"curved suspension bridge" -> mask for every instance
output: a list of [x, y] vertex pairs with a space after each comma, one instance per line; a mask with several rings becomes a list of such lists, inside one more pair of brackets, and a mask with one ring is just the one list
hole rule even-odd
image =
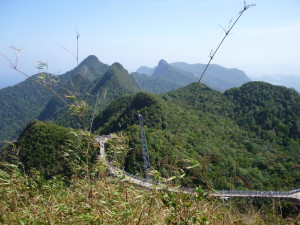
[[[129, 173], [111, 165], [109, 163], [106, 159], [105, 152], [105, 144], [109, 139], [114, 138], [110, 135], [105, 135], [103, 136], [97, 136], [96, 139], [100, 146], [100, 156], [106, 164], [108, 168], [109, 173], [114, 176], [118, 177], [122, 177], [129, 182], [145, 188], [154, 189], [165, 189], [165, 186], [151, 180], [142, 178]], [[289, 198], [296, 199], [300, 200], [300, 189], [297, 189], [289, 191], [249, 191], [227, 190], [218, 190], [215, 192], [209, 191], [208, 195], [212, 197], [228, 198], [229, 197], [252, 197], [275, 198]], [[187, 188], [179, 188], [173, 189], [169, 187], [167, 188], [169, 191], [187, 193], [192, 193], [196, 192], [195, 189]]]

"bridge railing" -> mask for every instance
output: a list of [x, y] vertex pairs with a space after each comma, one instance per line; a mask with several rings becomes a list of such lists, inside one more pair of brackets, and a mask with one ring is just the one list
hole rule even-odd
[[227, 194], [247, 195], [258, 196], [286, 196], [291, 194], [291, 192], [289, 191], [256, 191], [238, 190], [219, 190], [218, 193], [226, 195]]
[[289, 191], [290, 194], [294, 194], [300, 192], [300, 188], [298, 189], [296, 189]]
[[[268, 197], [277, 196], [287, 197], [290, 195], [300, 192], [300, 188], [288, 191], [257, 191], [237, 190], [218, 190], [215, 192], [210, 191], [210, 194], [217, 196], [235, 195], [247, 196], [251, 197], [252, 196], [259, 196], [264, 197], [264, 196]], [[148, 184], [157, 185], [166, 185], [163, 183], [158, 182], [150, 179], [146, 179], [130, 173], [126, 171], [112, 165], [107, 161], [106, 162], [107, 166], [112, 169], [121, 173], [119, 174], [123, 174], [136, 180], [138, 180], [145, 184], [148, 183]], [[186, 193], [192, 193], [196, 191], [196, 189], [179, 187], [175, 189]], [[96, 139], [100, 141], [104, 139], [110, 139], [111, 137], [110, 135], [107, 135], [103, 136], [97, 136]], [[208, 190], [204, 190], [205, 193]]]
[[[226, 195], [227, 194], [247, 195], [252, 196], [285, 196], [296, 193], [300, 192], [300, 189], [294, 189], [296, 190], [286, 191], [257, 191], [237, 190], [216, 190], [216, 194]], [[165, 184], [155, 181], [146, 179], [130, 173], [123, 170], [117, 167], [113, 166], [109, 163], [107, 161], [107, 165], [115, 170], [117, 170], [127, 176], [135, 179], [140, 181], [144, 183], [149, 183], [155, 185], [163, 185]], [[195, 192], [195, 189], [189, 188], [179, 187], [178, 190], [184, 192], [191, 193]], [[203, 190], [206, 191], [208, 190]]]

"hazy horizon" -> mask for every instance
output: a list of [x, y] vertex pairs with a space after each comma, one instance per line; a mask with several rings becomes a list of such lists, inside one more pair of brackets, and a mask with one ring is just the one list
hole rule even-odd
[[[62, 74], [76, 67], [76, 60], [70, 52], [76, 52], [76, 28], [79, 33], [79, 62], [89, 55], [96, 55], [100, 61], [110, 65], [115, 62], [121, 63], [125, 68], [131, 72], [142, 66], [154, 67], [161, 58], [169, 62], [183, 61], [191, 64], [198, 63], [206, 64], [211, 50], [216, 48], [225, 33], [220, 27], [228, 28], [228, 20], [236, 17], [244, 5], [244, 0], [214, 0], [208, 1], [200, 0], [166, 0], [140, 1], [136, 0], [88, 1], [44, 1], [43, 4], [36, 0], [20, 1], [4, 0], [0, 2], [1, 35], [0, 52], [9, 57], [14, 57], [9, 47], [14, 46], [21, 49], [18, 66], [23, 71], [31, 75], [37, 73], [36, 61], [49, 62], [49, 72], [56, 74]], [[212, 62], [228, 68], [236, 68], [245, 72], [250, 78], [259, 75], [263, 76], [273, 74], [296, 74], [300, 77], [300, 66], [298, 60], [300, 56], [300, 16], [299, 12], [300, 2], [295, 0], [280, 1], [254, 0], [248, 0], [246, 4], [256, 4], [256, 6], [246, 11], [233, 29], [231, 35], [227, 38]], [[11, 69], [5, 58], [0, 56], [0, 87], [6, 84], [13, 84], [26, 78]]]
[[[300, 74], [262, 74], [250, 75], [246, 73], [246, 74], [252, 82], [253, 81], [265, 81], [277, 85], [281, 85], [295, 88], [299, 93], [300, 91], [300, 79], [299, 82], [295, 82], [290, 80], [292, 78], [296, 78], [300, 77]], [[20, 82], [25, 81], [26, 77], [18, 72], [11, 69], [11, 73], [15, 76], [16, 76], [16, 79], [12, 79], [2, 80], [0, 84], [0, 89], [10, 86], [12, 86]], [[287, 82], [283, 82], [283, 78], [290, 78], [285, 81]], [[129, 72], [135, 72], [139, 67], [136, 70], [130, 71], [125, 67]], [[158, 64], [151, 66], [146, 66], [152, 68]], [[185, 62], [182, 60], [180, 61], [176, 61], [179, 62]], [[170, 63], [175, 63], [173, 62], [167, 62]], [[58, 75], [63, 75], [61, 74], [55, 74]], [[241, 69], [239, 68], [234, 68], [237, 69]], [[286, 84], [290, 84], [291, 85], [286, 85]], [[144, 66], [146, 65], [142, 65], [140, 66]], [[31, 74], [29, 75], [33, 75], [35, 74]], [[69, 69], [72, 70], [73, 68]], [[190, 63], [193, 64], [195, 63]], [[219, 65], [222, 66], [224, 65]], [[74, 68], [76, 67], [75, 65]], [[64, 71], [67, 72], [69, 71]]]

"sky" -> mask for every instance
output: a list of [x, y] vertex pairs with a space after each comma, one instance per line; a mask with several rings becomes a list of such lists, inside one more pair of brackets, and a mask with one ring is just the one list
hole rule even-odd
[[[79, 61], [83, 60], [89, 55], [96, 55], [100, 61], [109, 65], [115, 62], [119, 62], [130, 72], [136, 71], [140, 66], [155, 67], [160, 59], [164, 59], [169, 62], [208, 63], [210, 51], [216, 48], [224, 35], [222, 28], [227, 28], [231, 19], [236, 18], [244, 5], [244, 0], [88, 0], [84, 1], [74, 0], [46, 0], [42, 1], [32, 0], [0, 0], [0, 53], [11, 59], [15, 57], [10, 47], [14, 46], [21, 49], [18, 58], [18, 68], [29, 75], [37, 73], [37, 61], [47, 62], [49, 72], [56, 74], [62, 74], [76, 67], [76, 29], [80, 35], [79, 40]], [[300, 0], [247, 0], [246, 4], [257, 4], [244, 13], [211, 62], [229, 68], [237, 68], [244, 71], [248, 76], [255, 76], [275, 74], [298, 74], [300, 80]], [[20, 81], [26, 77], [10, 68], [7, 59], [0, 54], [0, 88]]]

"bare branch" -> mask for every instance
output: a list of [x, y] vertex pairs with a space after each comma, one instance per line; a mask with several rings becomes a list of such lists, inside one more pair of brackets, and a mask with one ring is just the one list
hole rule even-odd
[[[5, 54], [1, 53], [2, 56], [10, 63], [10, 67], [28, 78], [32, 77], [30, 76], [24, 72], [19, 69], [18, 68], [18, 54], [16, 54], [22, 50], [13, 46], [11, 46], [10, 49], [11, 49], [14, 51], [15, 55], [15, 60], [13, 60], [7, 57]], [[43, 79], [40, 78], [42, 77], [38, 77], [39, 79], [32, 78], [33, 81], [42, 86], [46, 88], [50, 91], [57, 97], [63, 101], [68, 107], [69, 105], [69, 103], [68, 103], [57, 93], [51, 88], [47, 86]], [[38, 61], [38, 65], [37, 68], [39, 69], [43, 69], [46, 65], [48, 68], [48, 64], [40, 61]]]
[[39, 70], [44, 70], [45, 66], [47, 69], [48, 72], [48, 63], [43, 62], [39, 61], [37, 61], [37, 67], [35, 67]]
[[[238, 16], [232, 24], [232, 18], [229, 22], [229, 27], [226, 31], [223, 27], [220, 27], [224, 30], [225, 34], [224, 36], [217, 47], [215, 51], [211, 50], [209, 57], [211, 57], [210, 58], [203, 71], [199, 78], [197, 80], [197, 84], [192, 94], [191, 100], [193, 100], [200, 86], [200, 83], [209, 66], [215, 55], [216, 54], [226, 38], [230, 33], [233, 28], [240, 18], [245, 11], [250, 8], [254, 6], [255, 6], [255, 4], [247, 5], [245, 0], [244, 1], [244, 6], [243, 10], [239, 12]], [[175, 139], [177, 134], [181, 127], [182, 123], [184, 119], [187, 115], [187, 111], [189, 107], [186, 107], [185, 112], [184, 110], [184, 115], [179, 123], [174, 135], [173, 139]], [[192, 103], [189, 105], [193, 105]]]
[[78, 32], [76, 28], [77, 40], [80, 36], [80, 34]]
[[16, 62], [8, 58], [5, 54], [1, 53], [2, 56], [8, 61], [10, 65], [9, 66], [10, 68], [15, 69], [17, 68], [17, 66]]
[[243, 9], [238, 13], [241, 14], [248, 9], [252, 7], [256, 6], [256, 4], [252, 4], [248, 5], [246, 4], [246, 0], [244, 0], [244, 5]]
[[[89, 132], [91, 133], [93, 125], [95, 115], [97, 107], [99, 103], [99, 89], [97, 95], [97, 96], [94, 109], [91, 121], [90, 128]], [[106, 97], [107, 93], [107, 89], [104, 89], [103, 93], [102, 94], [102, 101], [104, 101]]]
[[16, 46], [11, 46], [10, 48], [15, 51], [21, 52], [20, 51], [22, 50], [19, 48], [14, 47]]
[[[209, 56], [212, 60], [214, 55], [214, 50], [212, 49], [210, 52]], [[197, 81], [200, 82], [200, 79]]]
[[62, 48], [72, 55], [75, 59], [77, 59], [76, 55], [68, 49], [62, 46], [59, 46]]
[[77, 65], [78, 67], [78, 58], [79, 60], [78, 53], [78, 40], [80, 36], [80, 35], [75, 27], [76, 31], [76, 33], [77, 37], [76, 35], [77, 39], [77, 56], [76, 54]]
[[221, 28], [225, 33], [226, 35], [227, 31], [225, 28], [224, 28], [219, 24], [219, 25]]

